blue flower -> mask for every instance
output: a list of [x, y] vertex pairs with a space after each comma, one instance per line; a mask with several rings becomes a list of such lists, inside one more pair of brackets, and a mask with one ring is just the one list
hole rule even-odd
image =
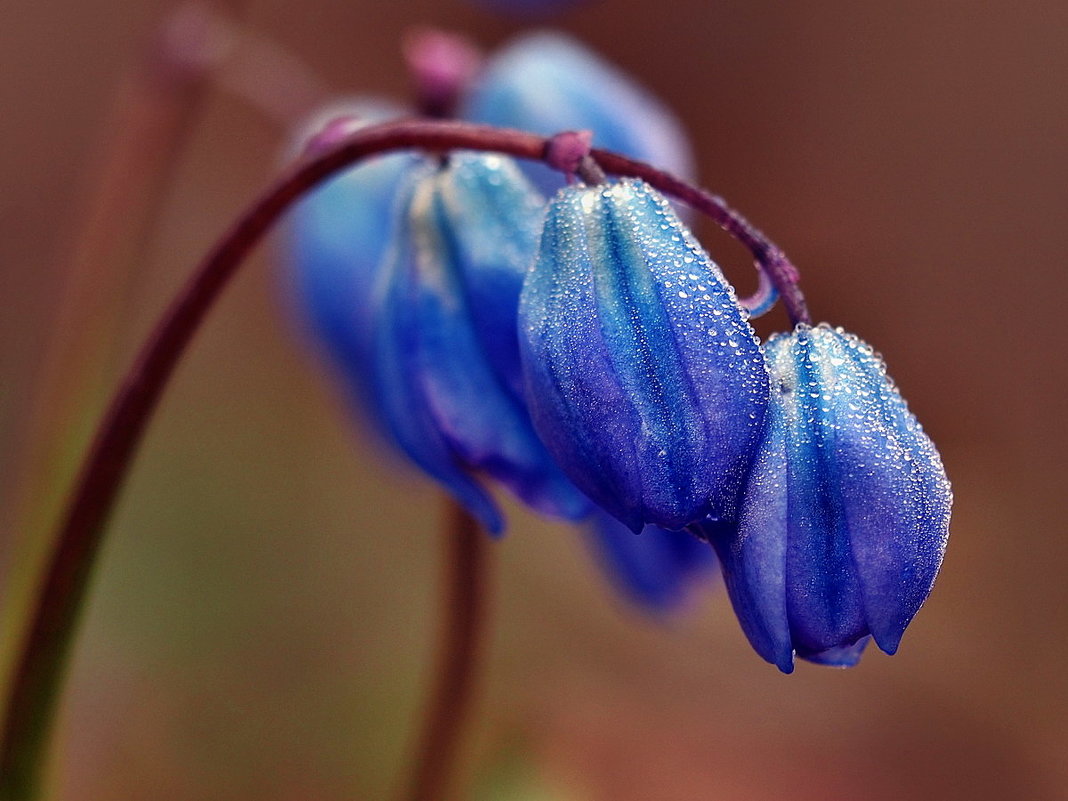
[[[420, 160], [414, 155], [405, 153], [369, 159], [365, 164], [334, 176], [297, 204], [287, 222], [288, 276], [295, 305], [343, 379], [350, 393], [368, 403], [364, 377], [368, 355], [368, 314], [371, 294], [394, 230], [396, 194], [403, 178]], [[380, 101], [363, 99], [339, 102], [318, 114], [297, 139], [297, 148], [302, 148], [311, 135], [318, 134], [323, 125], [341, 115], [353, 116], [353, 128], [399, 115], [399, 109]]]
[[[535, 250], [545, 202], [530, 187], [509, 179], [495, 192], [488, 190], [490, 174], [476, 177], [472, 167], [480, 157], [453, 157], [435, 205], [448, 211], [433, 218], [442, 222], [433, 246], [417, 247], [412, 240], [413, 221], [398, 222], [410, 213], [422, 158], [406, 155], [378, 159], [341, 174], [303, 200], [294, 213], [289, 242], [297, 294], [311, 324], [354, 395], [405, 452], [496, 531], [501, 525], [499, 514], [474, 474], [498, 478], [538, 510], [573, 520], [591, 504], [560, 475], [530, 429], [518, 352], [516, 310], [521, 282]], [[496, 122], [553, 133], [562, 128], [593, 127], [600, 144], [688, 169], [689, 152], [681, 133], [661, 107], [571, 40], [544, 34], [525, 39], [505, 50], [471, 91], [466, 107], [473, 112], [493, 110], [489, 93], [511, 98]], [[396, 277], [407, 272], [428, 282], [431, 271], [411, 268], [430, 261], [435, 247], [443, 248], [434, 257], [448, 262], [451, 292], [463, 300], [463, 325], [455, 303], [440, 304], [456, 312], [440, 342], [432, 338], [404, 306], [415, 299]], [[433, 344], [447, 356], [468, 352], [467, 377], [460, 382], [459, 358], [443, 359], [413, 375], [394, 371], [383, 354], [392, 352], [401, 366], [426, 359]], [[404, 113], [400, 107], [363, 101], [336, 105], [330, 112], [352, 114], [374, 122]], [[532, 124], [539, 107], [548, 115], [543, 122]], [[392, 330], [392, 343], [373, 329]], [[508, 453], [491, 453], [494, 444], [511, 449]], [[539, 82], [529, 83], [531, 70], [540, 72]], [[380, 279], [388, 264], [393, 279]], [[559, 70], [561, 57], [572, 69]], [[552, 185], [563, 180], [553, 172]]]
[[737, 524], [709, 523], [702, 528], [719, 553], [729, 594], [744, 630], [757, 653], [786, 672], [792, 671], [794, 655], [813, 661], [844, 666], [856, 663], [870, 636], [887, 654], [896, 652], [903, 632], [930, 592], [946, 546], [952, 496], [940, 456], [886, 374], [882, 361], [866, 343], [838, 329], [800, 325], [791, 334], [774, 336], [764, 347], [773, 387], [767, 427], [744, 497]]
[[489, 155], [456, 153], [441, 167], [431, 163], [414, 172], [402, 190], [401, 217], [371, 309], [374, 338], [370, 384], [385, 425], [397, 445], [415, 462], [444, 486], [493, 533], [504, 527], [498, 509], [478, 478], [483, 474], [498, 480], [534, 509], [557, 518], [576, 519], [587, 515], [590, 505], [558, 469], [536, 435], [520, 394], [515, 317], [521, 283], [536, 246], [543, 202], [510, 159]]
[[729, 284], [662, 197], [641, 181], [630, 180], [603, 186], [563, 188], [548, 208], [538, 259], [525, 284], [519, 310], [523, 363], [528, 385], [528, 402], [539, 434], [570, 478], [599, 505], [637, 533], [646, 523], [676, 530], [708, 516], [731, 519], [762, 430], [770, 387], [762, 353]]
[[577, 5], [588, 0], [474, 0], [475, 4], [497, 11], [511, 12], [526, 15], [556, 11], [573, 5]]
[[[617, 69], [571, 38], [550, 31], [524, 35], [491, 57], [462, 104], [460, 116], [472, 121], [525, 130], [545, 136], [572, 129], [591, 129], [595, 147], [613, 150], [647, 162], [686, 178], [693, 174], [693, 157], [686, 137], [671, 111]], [[529, 164], [523, 168], [544, 193], [554, 191], [564, 183], [559, 174], [540, 164]]]
[[637, 605], [654, 613], [668, 612], [678, 607], [697, 584], [710, 579], [716, 566], [715, 552], [709, 544], [684, 531], [670, 531], [648, 525], [640, 534], [636, 534], [608, 515], [600, 512], [595, 514], [586, 528], [587, 541], [607, 576], [620, 593]]
[[[364, 391], [369, 298], [398, 218], [395, 208], [400, 181], [421, 159], [408, 153], [375, 158], [335, 176], [298, 203], [290, 219], [288, 242], [292, 282], [299, 309], [350, 390], [366, 406], [372, 402]], [[552, 134], [565, 129], [586, 128], [594, 131], [596, 145], [648, 159], [685, 176], [692, 171], [690, 150], [681, 129], [664, 107], [575, 41], [557, 34], [541, 33], [519, 39], [491, 60], [464, 103], [463, 115], [468, 119]], [[348, 115], [370, 124], [412, 113], [400, 105], [373, 97], [339, 101], [315, 115], [298, 136], [298, 147], [338, 115]], [[508, 334], [502, 339], [484, 335], [483, 340], [497, 352], [492, 357], [497, 368], [512, 374], [506, 379], [511, 389], [519, 389], [518, 359], [503, 367], [501, 349], [515, 334]], [[560, 175], [539, 164], [523, 164], [523, 170], [554, 190], [563, 182]], [[505, 320], [515, 306], [474, 304], [478, 316], [497, 314], [502, 329], [514, 329], [514, 320]]]

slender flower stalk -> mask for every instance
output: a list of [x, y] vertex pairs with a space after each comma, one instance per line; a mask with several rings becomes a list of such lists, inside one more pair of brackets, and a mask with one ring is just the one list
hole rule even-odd
[[[59, 532], [29, 632], [24, 642], [8, 700], [0, 757], [0, 800], [33, 798], [42, 765], [65, 664], [106, 523], [149, 420], [179, 360], [209, 310], [246, 257], [294, 202], [329, 176], [374, 154], [410, 148], [441, 152], [457, 149], [492, 151], [527, 159], [545, 160], [552, 138], [467, 123], [413, 120], [393, 122], [362, 129], [291, 168], [251, 206], [210, 251], [154, 329], [112, 401], [85, 460]], [[783, 298], [792, 319], [804, 322], [808, 317], [793, 268], [778, 249], [720, 199], [650, 166], [607, 151], [591, 150], [590, 157], [607, 172], [642, 180], [707, 214], [749, 248]]]
[[486, 548], [487, 538], [474, 517], [461, 505], [449, 498], [445, 508], [444, 545], [446, 554], [442, 638], [433, 688], [408, 777], [410, 781], [400, 797], [401, 801], [436, 801], [447, 797], [460, 738], [473, 700], [480, 639], [485, 619], [488, 593]]
[[227, 38], [227, 58], [218, 71], [217, 80], [219, 87], [245, 102], [283, 129], [289, 128], [326, 103], [333, 93], [316, 72], [297, 56], [266, 36], [260, 34], [250, 28], [218, 20], [219, 35]]
[[189, 135], [194, 128], [211, 75], [217, 66], [213, 15], [205, 7], [182, 5], [167, 17], [150, 46], [124, 80], [103, 123], [98, 150], [88, 176], [87, 191], [72, 226], [58, 308], [48, 329], [52, 331], [33, 390], [33, 403], [10, 474], [19, 478], [4, 490], [2, 527], [10, 533], [11, 552], [6, 560], [0, 626], [0, 686], [6, 686], [49, 552], [57, 509], [78, 468], [77, 458], [88, 443], [94, 422], [106, 403], [109, 386], [103, 381], [114, 372], [114, 358], [130, 299], [124, 290], [150, 239], [158, 212]]

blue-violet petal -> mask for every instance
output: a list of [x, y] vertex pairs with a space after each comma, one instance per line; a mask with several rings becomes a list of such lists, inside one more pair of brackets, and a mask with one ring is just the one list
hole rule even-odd
[[[463, 119], [550, 135], [566, 130], [592, 130], [594, 147], [617, 151], [687, 178], [693, 175], [693, 155], [680, 125], [665, 106], [619, 71], [575, 40], [553, 32], [543, 31], [523, 36], [493, 55], [467, 97], [460, 113]], [[523, 168], [544, 192], [551, 192], [563, 184], [560, 175], [540, 164], [529, 164]]]
[[498, 508], [483, 486], [471, 476], [465, 465], [455, 453], [426, 402], [421, 373], [424, 357], [422, 325], [418, 310], [419, 245], [414, 237], [415, 221], [408, 209], [414, 201], [417, 192], [431, 181], [434, 167], [425, 167], [411, 175], [401, 190], [401, 207], [406, 209], [398, 224], [371, 304], [370, 321], [374, 334], [373, 341], [371, 388], [381, 420], [394, 442], [413, 462], [438, 481], [492, 533], [503, 531], [503, 520]]
[[[371, 294], [394, 230], [396, 195], [404, 175], [417, 161], [410, 153], [372, 158], [329, 179], [295, 204], [286, 224], [286, 243], [292, 290], [287, 296], [295, 299], [300, 314], [353, 395], [367, 400], [365, 371], [370, 343], [368, 316]], [[400, 115], [402, 110], [380, 101], [369, 99], [341, 102], [318, 114], [297, 143], [296, 150], [325, 123], [341, 115], [352, 115], [372, 123]]]
[[787, 672], [792, 668], [792, 654], [824, 664], [854, 664], [870, 635], [884, 652], [895, 653], [903, 632], [930, 592], [946, 546], [952, 496], [940, 457], [886, 374], [882, 360], [863, 341], [838, 329], [800, 325], [791, 334], [772, 337], [765, 349], [773, 387], [764, 440], [747, 484], [737, 527], [705, 527], [720, 556], [729, 592], [744, 630], [758, 653]]
[[[400, 445], [416, 462], [443, 483], [493, 530], [501, 527], [487, 495], [472, 494], [476, 474], [496, 478], [537, 511], [556, 517], [576, 520], [589, 512], [589, 501], [563, 476], [534, 432], [524, 401], [507, 387], [503, 375], [519, 368], [495, 364], [492, 355], [505, 352], [498, 341], [488, 347], [481, 334], [501, 323], [491, 314], [475, 315], [474, 303], [489, 304], [497, 314], [510, 312], [514, 332], [518, 277], [502, 277], [510, 269], [523, 273], [527, 260], [513, 252], [509, 261], [493, 264], [488, 254], [471, 249], [471, 236], [498, 242], [509, 235], [511, 220], [486, 204], [464, 202], [464, 198], [480, 198], [492, 193], [488, 188], [459, 190], [468, 181], [523, 180], [514, 166], [502, 166], [498, 156], [462, 156], [416, 181], [386, 285], [377, 362], [382, 403], [394, 411], [392, 430]], [[471, 158], [485, 159], [485, 165], [472, 167]], [[513, 246], [523, 237], [513, 231]]]
[[675, 530], [708, 516], [731, 519], [761, 433], [768, 396], [768, 375], [757, 341], [723, 276], [661, 196], [641, 181], [630, 180], [606, 186], [563, 188], [549, 206], [536, 268], [529, 273], [520, 304], [521, 345], [530, 407], [539, 434], [570, 478], [603, 508], [636, 532], [648, 523]]
[[678, 607], [698, 582], [710, 580], [716, 564], [715, 553], [712, 547], [686, 531], [670, 531], [649, 525], [638, 535], [607, 514], [598, 511], [586, 527], [588, 542], [612, 584], [629, 600], [654, 613], [666, 613]]
[[516, 316], [523, 282], [536, 254], [542, 228], [546, 200], [521, 173], [515, 161], [499, 156], [460, 151], [450, 155], [447, 168], [437, 177], [440, 200], [453, 240], [453, 252], [477, 334], [492, 367], [507, 387], [520, 399], [523, 394]]

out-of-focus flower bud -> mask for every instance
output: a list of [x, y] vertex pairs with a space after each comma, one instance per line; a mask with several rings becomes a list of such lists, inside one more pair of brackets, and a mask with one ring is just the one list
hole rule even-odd
[[517, 382], [515, 317], [521, 281], [535, 250], [542, 201], [511, 160], [491, 155], [453, 154], [444, 167], [429, 166], [413, 175], [402, 196], [401, 219], [373, 306], [374, 342], [372, 387], [384, 421], [393, 439], [410, 458], [439, 481], [493, 533], [502, 530], [500, 513], [478, 479], [483, 475], [497, 479], [536, 510], [554, 517], [577, 519], [589, 512], [589, 503], [558, 469], [533, 430], [524, 402], [513, 386]]
[[597, 512], [586, 529], [588, 542], [612, 584], [629, 600], [654, 613], [670, 612], [684, 602], [698, 584], [712, 584], [711, 577], [716, 565], [715, 552], [709, 544], [684, 531], [670, 531], [648, 525], [639, 535], [606, 514]]
[[[369, 338], [367, 323], [370, 296], [395, 225], [396, 193], [404, 175], [419, 161], [417, 156], [406, 153], [373, 158], [328, 180], [296, 204], [287, 221], [286, 242], [291, 293], [300, 314], [346, 384], [349, 391], [366, 400], [363, 381]], [[341, 101], [318, 114], [298, 137], [294, 156], [323, 134], [324, 126], [343, 117], [348, 130], [402, 115], [402, 109], [380, 100]]]
[[[463, 119], [549, 135], [572, 129], [592, 130], [594, 147], [612, 150], [648, 162], [685, 178], [693, 174], [693, 158], [687, 139], [673, 114], [661, 103], [615, 68], [573, 39], [556, 33], [540, 32], [523, 36], [491, 56], [460, 108]], [[562, 184], [560, 175], [538, 163], [523, 167], [543, 192], [552, 192]]]

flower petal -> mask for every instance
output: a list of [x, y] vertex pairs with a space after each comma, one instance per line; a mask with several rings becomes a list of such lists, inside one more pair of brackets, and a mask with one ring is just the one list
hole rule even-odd
[[[535, 433], [522, 398], [509, 391], [491, 359], [472, 308], [474, 299], [491, 306], [500, 318], [488, 313], [482, 318], [487, 331], [504, 324], [509, 308], [514, 332], [518, 277], [506, 275], [510, 269], [522, 273], [527, 260], [514, 253], [514, 258], [492, 263], [491, 254], [470, 249], [470, 238], [478, 231], [490, 242], [502, 240], [510, 232], [508, 215], [489, 213], [486, 204], [467, 205], [464, 200], [494, 194], [486, 188], [458, 190], [465, 182], [502, 180], [501, 168], [492, 168], [497, 156], [484, 157], [490, 164], [475, 168], [468, 157], [460, 159], [461, 178], [453, 174], [453, 164], [432, 168], [415, 180], [408, 203], [385, 299], [378, 360], [381, 401], [394, 411], [393, 430], [404, 450], [429, 473], [471, 501], [471, 474], [484, 474], [497, 479], [536, 510], [551, 516], [577, 520], [589, 513], [590, 503], [558, 469]], [[485, 504], [475, 498], [473, 512], [481, 505], [486, 520]], [[509, 167], [506, 174], [518, 177], [517, 169]], [[532, 210], [540, 220], [540, 209]]]
[[[684, 177], [693, 176], [692, 152], [678, 122], [666, 107], [622, 73], [570, 37], [545, 31], [522, 36], [493, 56], [470, 91], [460, 115], [469, 120], [550, 135], [566, 130], [583, 129], [593, 130], [595, 147], [616, 151], [650, 163]], [[550, 192], [562, 185], [561, 175], [538, 163], [523, 168], [543, 191]]]
[[[533, 238], [527, 235], [529, 250], [525, 257], [519, 252], [527, 219], [518, 220], [483, 203], [468, 205], [461, 201], [495, 194], [490, 183], [502, 181], [501, 157], [479, 156], [463, 160], [457, 169], [450, 163], [413, 199], [412, 214], [417, 253], [415, 312], [419, 318], [420, 370], [426, 401], [442, 432], [465, 465], [493, 476], [535, 509], [551, 516], [574, 520], [588, 514], [589, 502], [561, 473], [535, 433], [522, 398], [508, 392], [499, 373], [518, 373], [520, 366], [505, 361], [509, 346], [514, 348], [512, 359], [519, 359], [514, 330], [519, 285], [533, 252]], [[513, 247], [502, 249], [499, 260], [482, 247], [502, 242], [511, 232]], [[538, 222], [543, 211], [528, 204], [522, 207]], [[475, 314], [472, 299], [495, 313]], [[522, 180], [514, 165], [507, 169], [509, 176]], [[464, 180], [468, 181], [467, 192], [455, 193]], [[481, 168], [471, 165], [477, 158], [488, 161]], [[499, 371], [495, 371], [491, 354], [497, 355]], [[492, 343], [479, 335], [483, 332], [496, 338]], [[454, 168], [464, 173], [463, 180], [454, 175]], [[452, 208], [444, 198], [452, 193]]]
[[[757, 653], [785, 673], [792, 673], [794, 666], [794, 648], [787, 608], [787, 584], [786, 573], [788, 533], [787, 469], [783, 427], [769, 420], [767, 437], [762, 445], [746, 485], [737, 524], [719, 521], [706, 521], [699, 525], [700, 533], [712, 543], [720, 560], [725, 582], [735, 613], [744, 632]], [[769, 418], [779, 413], [773, 404], [768, 413]]]
[[565, 188], [549, 206], [537, 267], [528, 275], [520, 305], [521, 345], [530, 406], [539, 433], [570, 478], [607, 511], [637, 532], [647, 523], [675, 530], [707, 516], [731, 518], [762, 429], [769, 381], [757, 342], [721, 273], [687, 231], [666, 202], [641, 181], [626, 181], [609, 186]]
[[523, 394], [516, 315], [523, 282], [536, 254], [542, 228], [546, 201], [525, 178], [513, 160], [489, 154], [458, 152], [450, 155], [447, 167], [438, 177], [439, 193], [454, 245], [453, 252], [479, 339], [494, 370], [510, 390], [520, 399]]
[[842, 511], [848, 502], [840, 482], [834, 454], [839, 428], [835, 413], [835, 387], [824, 384], [818, 368], [820, 357], [807, 326], [798, 326], [793, 335], [773, 337], [764, 347], [773, 386], [771, 429], [781, 428], [787, 468], [786, 570], [787, 606], [794, 646], [799, 652], [814, 653], [854, 642], [868, 633], [857, 573], [852, 560], [849, 531]]
[[[296, 299], [298, 310], [353, 394], [366, 400], [364, 373], [371, 341], [367, 318], [371, 294], [394, 229], [396, 196], [404, 175], [413, 167], [417, 158], [409, 154], [373, 158], [328, 180], [296, 204], [286, 223], [286, 244], [292, 290], [286, 297]], [[299, 138], [298, 149], [304, 140], [318, 132], [328, 121], [346, 113], [373, 122], [401, 114], [400, 109], [371, 98], [338, 103], [319, 113]]]
[[714, 550], [708, 545], [686, 531], [670, 531], [648, 525], [640, 534], [636, 534], [607, 514], [597, 512], [586, 529], [587, 539], [612, 583], [629, 599], [651, 611], [661, 613], [674, 609], [685, 599], [689, 589], [699, 580], [709, 576], [716, 563]]
[[938, 452], [887, 375], [883, 362], [870, 346], [853, 336], [824, 325], [811, 330], [824, 386], [830, 387], [831, 411], [838, 431], [834, 455], [853, 561], [860, 581], [865, 613], [871, 632], [880, 648], [889, 653], [895, 652], [905, 629], [930, 592], [946, 547], [952, 500], [951, 490]]
[[560, 10], [573, 5], [578, 5], [586, 0], [474, 0], [475, 4], [493, 10], [525, 16], [548, 13]]
[[[374, 328], [373, 375], [372, 389], [384, 423], [396, 444], [420, 467], [438, 481], [492, 533], [503, 531], [503, 521], [497, 506], [482, 486], [469, 475], [427, 404], [421, 374], [425, 359], [419, 304], [420, 247], [413, 235], [414, 223], [411, 214], [403, 214], [372, 304], [372, 323]], [[430, 167], [414, 172], [402, 191], [401, 200], [411, 203], [431, 178]]]

